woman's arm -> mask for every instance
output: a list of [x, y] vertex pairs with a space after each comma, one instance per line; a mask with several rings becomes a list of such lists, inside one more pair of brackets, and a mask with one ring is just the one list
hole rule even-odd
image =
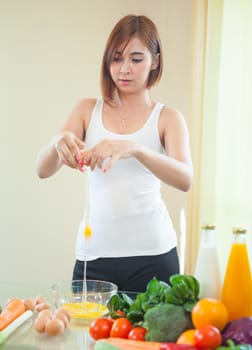
[[85, 146], [83, 141], [88, 123], [96, 100], [94, 99], [87, 99], [85, 100], [81, 100], [75, 107], [68, 117], [59, 131], [46, 146], [44, 146], [38, 154], [36, 167], [37, 173], [40, 178], [46, 178], [51, 176], [59, 170], [63, 164], [75, 169], [80, 169], [78, 161], [81, 157], [81, 151]]
[[183, 116], [179, 112], [165, 108], [161, 114], [159, 124], [160, 137], [166, 152], [166, 154], [159, 154], [147, 148], [140, 145], [136, 150], [135, 157], [163, 182], [184, 191], [188, 191], [190, 189], [193, 177], [193, 168], [190, 150], [188, 129]]

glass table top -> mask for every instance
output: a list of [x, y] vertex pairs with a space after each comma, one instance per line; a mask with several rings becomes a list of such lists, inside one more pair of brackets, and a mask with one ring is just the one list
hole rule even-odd
[[[95, 342], [90, 336], [88, 330], [88, 324], [82, 321], [71, 320], [69, 327], [61, 335], [48, 337], [46, 334], [40, 334], [35, 331], [33, 327], [33, 322], [36, 316], [34, 313], [33, 318], [26, 321], [9, 336], [4, 343], [0, 345], [0, 349], [19, 350], [49, 350], [53, 349], [62, 350], [93, 350]], [[24, 298], [34, 298], [38, 295], [42, 295], [53, 308], [53, 296], [50, 285], [29, 284], [25, 284], [9, 282], [0, 282], [0, 305], [3, 307], [8, 299], [13, 297]]]

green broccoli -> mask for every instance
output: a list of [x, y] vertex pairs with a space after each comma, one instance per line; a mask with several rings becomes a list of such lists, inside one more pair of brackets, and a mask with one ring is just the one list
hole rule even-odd
[[184, 310], [185, 309], [181, 306], [167, 303], [163, 303], [147, 310], [144, 316], [144, 325], [147, 329], [146, 340], [152, 341], [163, 342], [175, 342], [181, 333], [188, 329], [193, 328], [191, 317], [191, 313]]

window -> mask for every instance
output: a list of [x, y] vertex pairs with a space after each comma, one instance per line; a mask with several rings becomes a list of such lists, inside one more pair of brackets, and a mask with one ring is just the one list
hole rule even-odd
[[[194, 74], [195, 86], [202, 89], [200, 99], [196, 100], [195, 95], [191, 102], [199, 104], [197, 118], [193, 117], [190, 124], [192, 137], [197, 138], [198, 143], [193, 145], [194, 164], [198, 169], [196, 173], [194, 193], [191, 195], [189, 207], [192, 203], [192, 210], [186, 216], [190, 224], [188, 234], [190, 241], [194, 240], [193, 250], [194, 256], [197, 252], [198, 237], [201, 224], [207, 222], [216, 224], [222, 272], [225, 273], [225, 266], [230, 247], [232, 236], [232, 227], [239, 226], [246, 228], [248, 232], [247, 236], [251, 265], [252, 262], [252, 123], [252, 2], [248, 0], [212, 0], [204, 2], [206, 6], [199, 11], [200, 2], [196, 1], [197, 15], [205, 18], [205, 22], [196, 28], [195, 34], [204, 38], [200, 45], [202, 62], [200, 75]], [[195, 262], [195, 256], [190, 265], [191, 273]], [[194, 125], [197, 121], [198, 125], [195, 132]], [[192, 220], [189, 215], [197, 219]], [[198, 110], [195, 107], [192, 113]]]

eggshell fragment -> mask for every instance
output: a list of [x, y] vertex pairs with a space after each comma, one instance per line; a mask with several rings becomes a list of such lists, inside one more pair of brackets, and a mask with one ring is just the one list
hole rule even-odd
[[45, 332], [50, 336], [58, 335], [64, 332], [65, 327], [63, 321], [57, 318], [53, 318], [46, 323]]

